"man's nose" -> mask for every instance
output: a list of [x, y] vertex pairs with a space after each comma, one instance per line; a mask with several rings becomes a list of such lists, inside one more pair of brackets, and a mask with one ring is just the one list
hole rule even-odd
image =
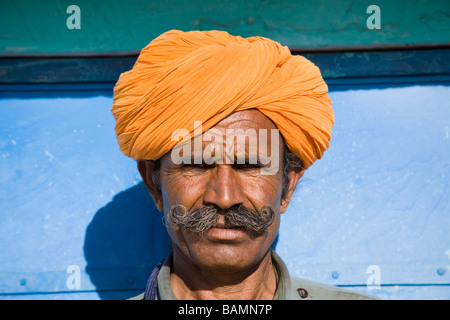
[[204, 194], [203, 202], [216, 205], [222, 209], [227, 209], [236, 205], [242, 205], [245, 198], [238, 180], [236, 173], [230, 165], [219, 165], [215, 168], [214, 168]]

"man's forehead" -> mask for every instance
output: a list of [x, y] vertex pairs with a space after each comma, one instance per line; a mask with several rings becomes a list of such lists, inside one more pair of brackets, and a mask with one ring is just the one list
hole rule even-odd
[[[279, 134], [276, 135], [276, 141], [272, 141], [273, 136], [271, 131], [278, 131], [272, 121], [259, 111], [255, 109], [251, 109], [243, 111], [235, 112], [208, 130], [203, 134], [202, 147], [222, 144], [232, 151], [236, 152], [241, 146], [234, 143], [235, 140], [245, 145], [245, 147], [241, 152], [258, 152], [261, 148], [265, 149], [269, 148], [272, 143], [279, 145]], [[267, 142], [265, 143], [259, 143], [260, 138]], [[193, 143], [194, 139], [190, 141]]]
[[248, 128], [259, 129], [276, 129], [276, 127], [272, 121], [262, 113], [255, 109], [246, 110], [235, 112], [230, 115], [218, 123], [212, 128], [217, 130], [236, 129], [244, 129]]
[[[276, 127], [267, 117], [257, 110], [247, 110], [236, 112], [221, 121], [216, 125], [203, 133], [201, 121], [194, 121], [194, 137], [190, 138], [190, 132], [185, 129], [178, 129], [172, 136], [172, 140], [179, 142], [173, 147], [170, 157], [174, 165], [186, 164], [201, 164], [205, 163], [209, 165], [214, 164], [243, 164], [247, 163], [252, 164], [270, 165], [269, 169], [261, 167], [262, 174], [275, 174], [279, 168], [280, 156], [280, 149], [282, 140]], [[182, 137], [181, 141], [178, 139]]]

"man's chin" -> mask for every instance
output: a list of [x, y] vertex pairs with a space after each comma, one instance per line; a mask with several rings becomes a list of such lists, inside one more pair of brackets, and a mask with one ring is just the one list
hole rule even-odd
[[192, 259], [196, 260], [195, 264], [200, 265], [209, 269], [222, 270], [233, 270], [238, 271], [243, 269], [247, 269], [259, 262], [266, 251], [265, 248], [270, 246], [262, 239], [256, 239], [250, 236], [248, 231], [241, 229], [227, 229], [211, 228], [203, 236], [195, 241], [191, 241], [189, 245], [189, 254]]
[[252, 253], [253, 251], [247, 246], [240, 245], [236, 243], [224, 242], [215, 242], [213, 245], [200, 247], [193, 250], [197, 251], [194, 253], [197, 258], [197, 265], [201, 266], [202, 268], [217, 271], [235, 271], [246, 270], [256, 264], [260, 259], [257, 255], [253, 256]]

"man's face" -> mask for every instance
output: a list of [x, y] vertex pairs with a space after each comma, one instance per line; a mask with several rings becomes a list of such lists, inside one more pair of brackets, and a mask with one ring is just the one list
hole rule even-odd
[[[174, 244], [174, 251], [196, 265], [215, 270], [243, 270], [258, 264], [268, 251], [278, 233], [280, 220], [282, 193], [283, 178], [282, 167], [283, 144], [280, 136], [277, 141], [271, 141], [270, 129], [276, 129], [273, 123], [259, 111], [253, 109], [234, 113], [216, 125], [214, 129], [216, 133], [221, 133], [225, 138], [227, 130], [232, 129], [254, 129], [258, 136], [262, 128], [270, 133], [266, 135], [268, 148], [264, 152], [271, 153], [270, 145], [275, 144], [278, 148], [278, 172], [271, 174], [261, 174], [261, 164], [251, 165], [247, 164], [229, 164], [224, 161], [220, 164], [214, 163], [209, 165], [201, 164], [182, 164], [174, 164], [170, 152], [161, 158], [160, 169], [161, 195], [159, 199], [152, 193], [159, 208], [167, 214], [174, 205], [183, 205], [188, 212], [207, 206], [212, 206], [217, 208], [219, 214], [216, 226], [206, 230], [204, 234], [198, 235], [184, 228], [170, 227], [168, 231]], [[234, 228], [228, 225], [225, 219], [228, 210], [235, 208], [241, 206], [257, 212], [265, 206], [271, 207], [275, 214], [273, 222], [265, 231], [256, 233], [240, 228]], [[249, 157], [249, 139], [245, 139], [247, 161]], [[224, 160], [226, 150], [224, 138], [223, 145]], [[211, 143], [203, 142], [203, 150]], [[149, 175], [143, 174], [144, 181]]]

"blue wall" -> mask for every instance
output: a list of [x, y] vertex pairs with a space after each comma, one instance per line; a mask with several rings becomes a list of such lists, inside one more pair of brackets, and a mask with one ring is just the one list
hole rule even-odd
[[[337, 119], [330, 148], [322, 159], [309, 169], [282, 220], [276, 251], [285, 259], [293, 275], [367, 292], [385, 299], [450, 299], [450, 178], [450, 87], [438, 85], [337, 90], [330, 93]], [[134, 162], [121, 154], [115, 141], [113, 117], [110, 113], [111, 95], [100, 92], [86, 97], [83, 90], [58, 97], [27, 97], [17, 92], [17, 98], [0, 98], [0, 238], [0, 299], [124, 299], [141, 292], [152, 267], [170, 251], [170, 243], [161, 221], [162, 216], [156, 209], [142, 184]], [[380, 269], [381, 288], [377, 289], [366, 287], [372, 264]], [[79, 288], [73, 286], [71, 265], [80, 270]]]

